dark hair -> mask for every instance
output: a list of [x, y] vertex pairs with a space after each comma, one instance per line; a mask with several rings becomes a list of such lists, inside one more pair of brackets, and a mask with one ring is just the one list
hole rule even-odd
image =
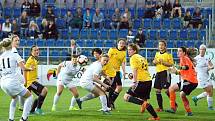
[[139, 51], [139, 46], [137, 44], [131, 43], [127, 46], [130, 47], [135, 51], [136, 51], [136, 55]]
[[36, 45], [32, 45], [34, 46], [31, 46], [30, 50], [30, 56], [34, 56], [31, 54], [32, 52], [34, 47], [38, 47]]
[[167, 42], [164, 40], [160, 40], [159, 43], [161, 42], [164, 43], [165, 47], [167, 46]]
[[[120, 41], [124, 41], [126, 43], [127, 42], [125, 38], [119, 38], [117, 41], [118, 44]], [[127, 49], [125, 45], [124, 48], [121, 49], [124, 51]], [[118, 48], [118, 47], [117, 46], [117, 48]]]
[[195, 62], [194, 57], [196, 57], [197, 53], [198, 55], [198, 50], [194, 48], [187, 48], [183, 46], [181, 47], [179, 48], [181, 48], [184, 53], [185, 51], [185, 54], [189, 57], [192, 62]]
[[99, 48], [95, 48], [93, 49], [91, 54], [94, 55], [94, 52], [97, 52], [100, 56], [102, 54], [102, 50]]
[[187, 53], [187, 48], [184, 46], [179, 47], [181, 48], [183, 52], [185, 52], [186, 55]]
[[75, 54], [74, 54], [70, 57], [74, 58], [78, 58], [80, 56]]

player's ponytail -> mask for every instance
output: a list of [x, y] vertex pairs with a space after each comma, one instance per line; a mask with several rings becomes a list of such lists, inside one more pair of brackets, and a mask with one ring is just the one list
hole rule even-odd
[[195, 59], [194, 59], [197, 55], [198, 54], [198, 50], [195, 48], [187, 48], [187, 55], [193, 63], [195, 63]]
[[12, 42], [10, 38], [4, 38], [0, 43], [0, 50], [3, 51], [3, 49], [7, 50], [12, 49], [11, 42]]

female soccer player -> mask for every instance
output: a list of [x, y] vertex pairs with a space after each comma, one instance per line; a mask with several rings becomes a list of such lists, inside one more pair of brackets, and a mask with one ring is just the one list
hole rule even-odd
[[197, 101], [205, 97], [207, 97], [208, 106], [208, 110], [214, 110], [213, 105], [213, 86], [211, 78], [210, 80], [209, 71], [215, 68], [214, 67], [214, 66], [210, 59], [207, 59], [205, 56], [206, 50], [206, 46], [204, 45], [200, 45], [199, 50], [199, 55], [194, 58], [196, 61], [196, 65], [197, 77], [199, 82], [200, 88], [201, 86], [204, 90], [205, 91], [197, 96], [192, 97], [193, 102], [194, 100], [195, 105], [197, 105]]
[[107, 100], [106, 95], [104, 91], [101, 87], [94, 83], [97, 83], [101, 85], [106, 89], [110, 88], [109, 87], [109, 86], [100, 81], [100, 75], [102, 70], [102, 66], [106, 65], [108, 61], [108, 55], [102, 55], [102, 58], [101, 56], [100, 60], [94, 62], [90, 65], [89, 66], [84, 73], [80, 80], [80, 84], [82, 88], [86, 89], [87, 91], [91, 92], [91, 93], [79, 99], [81, 100], [76, 102], [81, 104], [84, 101], [91, 99], [92, 99], [99, 96], [102, 106], [103, 115], [104, 114], [110, 114], [110, 113], [107, 106]]
[[21, 96], [25, 98], [26, 98], [24, 105], [22, 117], [20, 120], [21, 121], [27, 121], [28, 115], [30, 111], [32, 103], [33, 97], [31, 93], [24, 86], [21, 82], [21, 80], [19, 80], [22, 75], [21, 75], [20, 71], [17, 71], [18, 66], [24, 71], [33, 71], [33, 69], [31, 68], [27, 68], [24, 66], [24, 62], [22, 58], [20, 57], [18, 53], [14, 53], [12, 50], [12, 44], [11, 46], [12, 41], [11, 38], [6, 38], [1, 41], [0, 43], [0, 47], [3, 52], [0, 57], [0, 68], [2, 69], [1, 86], [2, 90], [12, 98], [12, 100], [10, 104], [9, 117], [9, 121], [14, 121], [14, 118], [16, 106], [16, 100], [17, 96]]
[[64, 61], [61, 63], [59, 65], [57, 69], [57, 91], [54, 97], [52, 109], [52, 111], [56, 111], [56, 106], [59, 99], [63, 91], [64, 87], [64, 86], [68, 88], [73, 95], [69, 109], [70, 110], [78, 110], [78, 109], [74, 107], [74, 106], [76, 102], [79, 98], [78, 99], [79, 94], [75, 84], [73, 80], [76, 74], [80, 71], [81, 67], [79, 66], [77, 61], [78, 55], [72, 55], [71, 60], [72, 61]]
[[47, 92], [47, 88], [43, 86], [43, 85], [38, 82], [38, 67], [39, 59], [38, 61], [39, 52], [39, 48], [37, 46], [33, 45], [30, 50], [30, 56], [27, 61], [25, 65], [25, 66], [29, 68], [30, 67], [34, 67], [35, 69], [34, 71], [30, 71], [26, 72], [25, 77], [25, 79], [27, 83], [26, 82], [26, 87], [27, 87], [29, 91], [33, 91], [38, 97], [39, 98], [35, 99], [31, 110], [31, 113], [35, 113], [41, 115], [43, 115], [44, 114], [42, 110], [41, 109], [42, 105], [44, 101], [48, 91]]
[[128, 45], [128, 54], [130, 58], [130, 65], [132, 70], [133, 78], [134, 85], [131, 87], [129, 89], [124, 96], [124, 100], [135, 104], [142, 105], [141, 108], [141, 110], [142, 114], [145, 110], [145, 107], [148, 111], [153, 117], [152, 117], [147, 120], [160, 120], [160, 119], [157, 115], [151, 104], [148, 102], [147, 101], [150, 97], [152, 82], [150, 74], [148, 70], [148, 63], [146, 59], [140, 55], [138, 54], [139, 48], [138, 50], [138, 45], [132, 43]]
[[[177, 70], [175, 67], [171, 68], [169, 68], [170, 72], [181, 75], [180, 76], [182, 81], [178, 83], [174, 84], [169, 87], [170, 99], [170, 105], [171, 109], [166, 110], [166, 112], [175, 113], [176, 111], [176, 106], [175, 104], [176, 96], [175, 92], [180, 90], [180, 96], [182, 99], [184, 106], [185, 109], [187, 113], [186, 115], [188, 116], [192, 116], [193, 114], [190, 107], [189, 102], [186, 96], [187, 95], [188, 95], [196, 88], [198, 84], [196, 72], [195, 71], [193, 62], [192, 61], [191, 62], [192, 58], [188, 58], [192, 55], [188, 55], [189, 51], [186, 50], [188, 49], [184, 47], [180, 47], [179, 49], [178, 47], [178, 56], [180, 59], [180, 64]], [[181, 87], [182, 85], [182, 89]]]
[[161, 94], [161, 90], [163, 89], [167, 89], [166, 92], [166, 93], [169, 98], [169, 93], [168, 89], [171, 84], [171, 76], [169, 72], [167, 71], [169, 67], [173, 66], [174, 63], [173, 59], [172, 54], [168, 53], [166, 48], [167, 44], [165, 40], [161, 40], [160, 42], [159, 40], [159, 48], [158, 46], [159, 51], [157, 52], [153, 61], [153, 62], [156, 66], [156, 75], [154, 85], [155, 90], [156, 88], [156, 95], [159, 108], [156, 109], [157, 112], [162, 112], [163, 110], [163, 99]]
[[[18, 48], [20, 43], [20, 39], [19, 39], [18, 35], [13, 34], [9, 37], [12, 39], [12, 52], [17, 53], [18, 53], [17, 48]], [[24, 98], [21, 97], [23, 96], [18, 96], [19, 98], [19, 110], [22, 111], [24, 106]], [[24, 86], [25, 81], [24, 76], [21, 74], [23, 74], [21, 70], [21, 68], [17, 67], [17, 71], [20, 72], [20, 76], [19, 74], [20, 78], [19, 76], [20, 79], [19, 79]]]
[[116, 90], [112, 93], [109, 93], [109, 97], [113, 108], [115, 108], [114, 103], [119, 94], [122, 90], [122, 84], [120, 74], [120, 66], [122, 66], [123, 76], [123, 78], [125, 78], [126, 70], [125, 72], [126, 60], [126, 39], [121, 38], [118, 41], [118, 43], [117, 47], [111, 48], [109, 49], [108, 54], [109, 58], [109, 62], [113, 65], [113, 67], [116, 71], [116, 75], [114, 81], [111, 86], [111, 87]]

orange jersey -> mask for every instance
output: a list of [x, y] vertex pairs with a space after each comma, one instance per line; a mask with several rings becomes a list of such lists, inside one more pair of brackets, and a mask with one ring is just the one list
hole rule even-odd
[[185, 57], [180, 58], [180, 66], [188, 66], [189, 69], [187, 70], [180, 70], [180, 74], [182, 79], [185, 80], [186, 80], [192, 83], [198, 83], [197, 76], [197, 74], [194, 68], [194, 66], [192, 62], [189, 58], [190, 57], [185, 56]]

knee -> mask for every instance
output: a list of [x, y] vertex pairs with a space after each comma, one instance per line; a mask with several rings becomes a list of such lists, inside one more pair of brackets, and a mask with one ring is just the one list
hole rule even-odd
[[116, 91], [116, 92], [120, 93], [122, 90], [122, 86], [117, 86]]
[[156, 94], [160, 94], [161, 92], [161, 90], [160, 89], [156, 89]]
[[59, 96], [61, 96], [62, 92], [63, 91], [58, 91], [57, 94]]
[[180, 97], [182, 98], [186, 97], [186, 95], [182, 90], [180, 93]]
[[79, 94], [77, 92], [72, 95], [76, 98], [79, 97]]
[[130, 95], [126, 93], [123, 98], [124, 98], [124, 101], [128, 102], [128, 100], [130, 96]]

